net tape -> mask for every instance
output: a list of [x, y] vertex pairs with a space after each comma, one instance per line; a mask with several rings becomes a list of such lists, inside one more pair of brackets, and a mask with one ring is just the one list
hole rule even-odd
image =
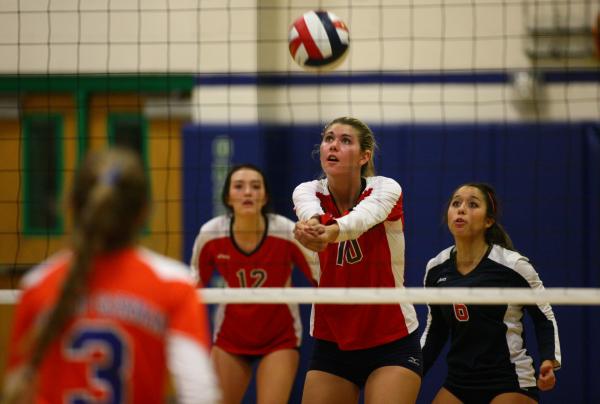
[[[549, 303], [557, 305], [600, 305], [600, 288], [548, 288], [539, 290], [526, 288], [332, 288], [290, 287], [288, 288], [208, 288], [198, 289], [203, 301], [208, 304], [235, 303], [254, 303], [258, 304], [291, 303], [308, 304], [312, 303], [331, 304], [393, 304], [397, 303], [430, 304], [450, 304], [454, 303], [471, 304], [540, 304]], [[17, 302], [20, 294], [18, 290], [0, 290], [0, 304], [13, 304]]]

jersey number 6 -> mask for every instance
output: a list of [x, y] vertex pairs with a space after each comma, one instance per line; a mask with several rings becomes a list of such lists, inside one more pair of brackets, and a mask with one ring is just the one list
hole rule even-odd
[[465, 322], [469, 320], [469, 314], [467, 306], [464, 304], [453, 304], [453, 308], [455, 317], [458, 321], [463, 322]]

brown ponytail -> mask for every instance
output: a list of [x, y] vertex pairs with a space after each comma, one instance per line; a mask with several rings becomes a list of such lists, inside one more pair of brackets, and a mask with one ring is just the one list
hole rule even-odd
[[6, 404], [19, 400], [24, 392], [19, 390], [32, 388], [28, 385], [34, 376], [49, 346], [75, 312], [86, 290], [86, 283], [93, 267], [92, 260], [96, 254], [120, 249], [132, 244], [143, 222], [147, 201], [148, 186], [142, 164], [133, 152], [117, 148], [90, 155], [83, 163], [75, 179], [71, 196], [74, 226], [72, 244], [73, 255], [69, 269], [56, 302], [48, 316], [34, 335], [28, 361], [11, 382], [12, 386], [7, 386], [2, 402]]

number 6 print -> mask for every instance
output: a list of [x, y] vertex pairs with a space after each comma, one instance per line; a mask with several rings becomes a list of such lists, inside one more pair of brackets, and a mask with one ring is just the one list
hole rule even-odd
[[469, 314], [467, 306], [464, 304], [453, 304], [454, 315], [458, 321], [465, 322], [469, 320]]

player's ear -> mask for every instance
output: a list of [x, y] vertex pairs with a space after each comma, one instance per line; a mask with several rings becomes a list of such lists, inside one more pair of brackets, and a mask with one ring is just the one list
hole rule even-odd
[[372, 156], [372, 151], [370, 150], [366, 150], [362, 152], [361, 157], [359, 161], [360, 165], [362, 166], [368, 163], [370, 160]]

